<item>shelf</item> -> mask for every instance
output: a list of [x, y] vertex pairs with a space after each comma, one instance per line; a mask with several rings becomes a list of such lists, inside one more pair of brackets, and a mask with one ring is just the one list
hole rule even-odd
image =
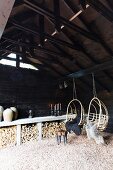
[[20, 119], [10, 122], [3, 122], [5, 121], [0, 122], [0, 127], [4, 127], [18, 125], [24, 124], [37, 123], [42, 122], [55, 121], [62, 120], [66, 120], [66, 115], [61, 115], [63, 116], [53, 116], [39, 117], [30, 118]]

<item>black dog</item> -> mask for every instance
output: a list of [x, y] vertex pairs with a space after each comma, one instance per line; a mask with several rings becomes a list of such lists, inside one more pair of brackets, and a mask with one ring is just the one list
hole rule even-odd
[[81, 133], [82, 126], [80, 125], [78, 125], [80, 121], [80, 117], [78, 115], [76, 118], [71, 121], [67, 121], [65, 125], [67, 132], [68, 132], [70, 133], [71, 131], [74, 132], [78, 137]]

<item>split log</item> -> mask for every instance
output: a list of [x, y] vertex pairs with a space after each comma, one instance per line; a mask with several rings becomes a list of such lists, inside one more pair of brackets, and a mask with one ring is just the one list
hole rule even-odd
[[49, 138], [57, 136], [56, 135], [56, 131], [59, 129], [65, 130], [65, 123], [63, 122], [57, 123], [59, 122], [45, 122], [47, 123], [43, 123], [42, 130], [42, 137], [45, 138]]
[[12, 126], [10, 127], [0, 128], [0, 148], [2, 148], [8, 146], [12, 146], [16, 145], [16, 126]]
[[22, 125], [21, 138], [21, 142], [24, 143], [28, 141], [32, 141], [35, 140], [35, 142], [38, 138], [38, 132], [36, 124], [31, 124], [27, 125]]

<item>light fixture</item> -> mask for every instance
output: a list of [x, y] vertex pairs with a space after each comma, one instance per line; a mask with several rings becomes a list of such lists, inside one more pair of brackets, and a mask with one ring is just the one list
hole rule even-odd
[[59, 89], [63, 89], [63, 85], [61, 84], [59, 84]]
[[64, 82], [64, 88], [67, 88], [68, 86], [67, 82], [65, 80]]

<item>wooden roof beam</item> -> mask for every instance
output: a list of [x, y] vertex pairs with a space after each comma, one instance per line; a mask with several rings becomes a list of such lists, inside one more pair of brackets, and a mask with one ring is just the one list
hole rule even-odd
[[0, 49], [0, 51], [2, 51], [7, 53], [11, 53], [18, 54], [18, 55], [23, 54], [19, 51], [17, 51], [9, 49], [9, 50], [5, 48], [4, 48]]
[[[24, 5], [30, 9], [36, 12], [36, 13], [44, 15], [44, 16], [50, 18], [48, 19], [52, 20], [53, 24], [55, 21], [55, 17], [53, 12], [39, 5], [36, 5], [27, 0], [24, 0]], [[97, 41], [95, 37], [90, 34], [90, 32], [89, 32], [73, 23], [64, 18], [60, 16], [59, 19], [61, 24], [71, 29], [73, 29], [73, 30], [78, 32], [82, 35], [90, 39]]]
[[92, 9], [93, 8], [107, 19], [111, 22], [113, 22], [113, 12], [108, 9], [103, 3], [98, 0], [87, 0], [88, 3], [91, 7], [92, 5]]
[[98, 72], [112, 68], [113, 68], [113, 60], [110, 60], [101, 64], [97, 64], [96, 66], [91, 67], [87, 69], [83, 69], [77, 72], [75, 72], [71, 74], [68, 75], [68, 77], [73, 77], [77, 78], [85, 76], [89, 74], [95, 73], [99, 73]]
[[[89, 31], [90, 32], [92, 33], [92, 36], [93, 34], [98, 41], [103, 47], [110, 55], [113, 55], [113, 52], [102, 38], [101, 36], [100, 38], [99, 34], [97, 35], [98, 34], [94, 32], [91, 27], [92, 23], [91, 25], [87, 23], [82, 15], [79, 15], [78, 17], [84, 25]], [[75, 14], [76, 13], [81, 9], [78, 7], [73, 5], [71, 1], [65, 0], [64, 0], [65, 2]]]
[[[89, 57], [88, 58], [92, 60], [95, 64], [99, 64], [99, 62], [98, 61], [93, 58], [95, 57], [91, 57], [93, 56], [89, 54], [82, 44], [81, 43], [82, 48], [82, 52], [86, 55]], [[105, 45], [104, 43], [104, 41], [102, 40], [99, 41], [103, 41], [102, 45], [104, 44], [105, 50], [106, 48], [106, 52], [107, 51], [109, 55], [109, 59], [112, 59], [113, 58], [112, 55], [113, 57], [113, 52], [112, 51], [106, 44], [105, 42]], [[107, 72], [109, 71], [104, 71], [105, 75], [113, 82], [113, 77]], [[74, 43], [74, 38], [73, 41]], [[100, 36], [99, 37], [100, 39]]]
[[28, 48], [32, 48], [36, 50], [42, 51], [43, 53], [50, 54], [57, 56], [61, 57], [60, 56], [62, 57], [62, 54], [57, 52], [55, 52], [51, 50], [44, 48], [43, 48], [39, 46], [37, 45], [39, 44], [32, 44], [25, 42], [19, 42], [13, 39], [5, 37], [3, 37], [1, 38], [8, 41], [6, 42], [11, 42], [9, 43], [14, 44], [18, 46], [26, 47], [28, 50]]
[[44, 44], [44, 40], [45, 38], [44, 33], [45, 29], [44, 22], [44, 16], [43, 15], [39, 15], [39, 38], [41, 46], [45, 45]]
[[61, 55], [62, 53], [63, 58], [65, 58], [71, 61], [74, 59], [72, 55], [68, 54], [67, 53], [64, 49], [62, 49], [59, 45], [55, 43], [51, 43], [59, 52], [60, 50]]
[[[50, 58], [50, 56], [52, 60], [54, 63], [54, 61], [67, 71], [70, 73], [72, 72], [72, 70], [66, 66], [60, 61], [56, 58], [53, 58], [55, 57], [51, 55], [47, 56]], [[45, 63], [45, 60], [40, 56], [36, 56], [33, 52], [32, 50], [32, 54], [33, 58], [40, 60], [44, 65], [46, 65], [46, 63], [49, 68], [51, 66], [49, 65], [47, 63], [47, 60]], [[83, 82], [81, 83], [85, 85], [83, 86], [90, 86], [85, 82], [87, 81], [81, 80]], [[57, 72], [60, 76], [64, 76], [59, 72]], [[54, 69], [52, 70], [56, 72], [56, 70], [57, 69]], [[52, 66], [51, 68], [53, 68]], [[50, 62], [49, 61], [49, 63], [50, 63]], [[60, 73], [61, 74], [59, 74], [59, 73]]]
[[[90, 87], [90, 84], [88, 82], [84, 80], [81, 80], [84, 85]], [[64, 66], [65, 69], [67, 69], [68, 72], [72, 73], [72, 70], [65, 66]], [[65, 52], [66, 56], [69, 55], [67, 52]], [[62, 49], [60, 48], [61, 53], [62, 52]], [[59, 50], [59, 47], [58, 47]], [[64, 50], [63, 51], [64, 51]], [[73, 59], [74, 59], [74, 58]], [[72, 61], [72, 60], [71, 60]], [[64, 65], [64, 64], [63, 64]]]
[[[81, 44], [82, 50], [82, 52], [86, 54], [91, 61], [92, 59], [94, 63], [97, 64], [97, 63], [94, 59], [93, 60], [91, 56], [91, 59], [85, 50], [82, 46]], [[72, 41], [74, 45], [74, 41], [70, 36], [69, 38], [69, 34], [67, 32], [65, 33], [63, 29], [64, 34], [71, 40], [69, 41]], [[109, 92], [109, 89], [104, 85], [99, 81], [101, 80], [98, 80], [98, 84], [100, 84], [100, 86], [101, 86], [108, 90]], [[79, 63], [76, 64], [81, 68], [83, 68], [83, 66]]]
[[113, 0], [106, 0], [106, 1], [111, 9], [113, 10]]
[[[28, 46], [32, 47], [31, 45], [27, 45], [30, 43], [25, 44], [27, 43], [17, 42], [13, 40], [2, 37], [5, 39], [16, 45], [24, 47], [30, 47]], [[47, 65], [49, 67], [51, 68], [49, 69], [53, 69], [54, 73], [55, 72], [60, 76], [65, 76], [62, 74], [57, 70], [49, 64], [47, 62], [43, 61], [43, 63]], [[4, 49], [4, 51], [11, 53], [11, 52], [21, 55], [19, 54], [23, 54], [22, 53], [12, 50], [8, 50]], [[34, 54], [33, 55], [34, 57]], [[50, 55], [50, 54], [49, 53], [49, 55]]]
[[60, 19], [59, 21], [60, 13], [60, 0], [53, 0], [54, 5], [54, 9], [55, 21], [55, 28], [59, 33], [61, 29]]
[[[9, 50], [11, 50], [11, 47], [15, 45], [12, 44], [6, 46], [5, 48], [2, 47], [2, 48], [0, 48], [0, 50], [1, 52], [0, 52], [0, 58], [10, 53]], [[2, 49], [4, 49], [2, 50]], [[9, 49], [10, 48], [10, 49]], [[8, 50], [8, 51], [7, 51]]]
[[[61, 40], [52, 36], [51, 36], [48, 34], [43, 32], [43, 34], [45, 37], [46, 38], [51, 42], [54, 42], [61, 45], [66, 46], [75, 50], [81, 50], [79, 46], [74, 46], [74, 45], [67, 42], [63, 40]], [[40, 31], [39, 30], [35, 31], [37, 30], [31, 30], [31, 29], [27, 27], [22, 25], [21, 23], [21, 25], [19, 24], [15, 21], [16, 22], [12, 21], [10, 22], [18, 29], [22, 31], [28, 32], [29, 33], [35, 36], [38, 36], [38, 39], [40, 35]]]
[[[99, 41], [103, 48], [107, 51], [110, 56], [113, 56], [113, 52], [102, 38], [103, 37], [100, 37], [99, 33], [97, 36], [97, 32], [96, 34], [91, 27], [85, 20], [81, 14], [79, 17], [78, 15], [79, 18], [89, 31], [94, 35], [95, 35], [95, 36]], [[73, 5], [71, 1], [65, 0], [64, 0], [65, 2], [75, 14], [77, 12], [80, 10], [78, 7], [74, 6]], [[97, 64], [97, 61], [93, 59], [91, 55], [87, 53], [84, 47], [83, 47], [82, 51], [95, 63]], [[113, 77], [109, 75], [109, 74], [106, 70], [105, 73], [111, 80], [112, 81], [113, 81]]]
[[[51, 70], [53, 71], [51, 72], [55, 72], [58, 76], [62, 77], [65, 76], [52, 66], [46, 61], [41, 58], [40, 57], [40, 61], [47, 67]], [[34, 53], [30, 54], [35, 57], [34, 58], [38, 59], [36, 55]]]

